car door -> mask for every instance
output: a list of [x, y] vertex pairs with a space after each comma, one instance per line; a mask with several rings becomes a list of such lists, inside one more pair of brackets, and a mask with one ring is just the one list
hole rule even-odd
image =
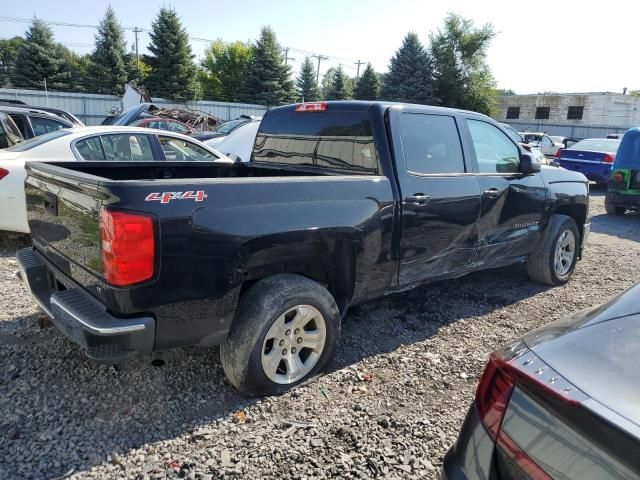
[[123, 133], [117, 134], [106, 134], [88, 137], [75, 141], [73, 148], [77, 154], [76, 156], [83, 160], [91, 160], [96, 161], [100, 160], [115, 161], [145, 161], [162, 160], [154, 150], [151, 136], [145, 134]]
[[470, 139], [476, 164], [477, 178], [482, 197], [479, 225], [479, 242], [477, 254], [473, 262], [474, 268], [496, 266], [513, 262], [515, 258], [529, 254], [534, 250], [539, 240], [540, 224], [545, 209], [546, 189], [540, 173], [523, 175], [520, 170], [520, 148], [498, 127], [479, 117], [467, 117], [464, 123]]
[[547, 135], [543, 135], [541, 138], [540, 142], [541, 148], [542, 153], [547, 156], [552, 156], [555, 154], [554, 147], [554, 142]]
[[393, 140], [401, 198], [401, 229], [399, 255], [399, 287], [427, 280], [452, 276], [465, 271], [474, 257], [478, 238], [477, 224], [480, 210], [480, 191], [476, 176], [467, 172], [464, 153], [456, 118], [449, 114], [441, 114], [434, 110], [402, 107], [393, 107], [390, 112], [390, 122], [394, 125]]
[[189, 141], [176, 137], [158, 135], [157, 138], [160, 144], [165, 157], [167, 161], [214, 161], [220, 158], [201, 146]]

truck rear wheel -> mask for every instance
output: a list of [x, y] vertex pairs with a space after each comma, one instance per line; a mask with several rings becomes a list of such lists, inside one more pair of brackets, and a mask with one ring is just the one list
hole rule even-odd
[[575, 221], [570, 217], [563, 215], [553, 215], [550, 220], [544, 240], [536, 252], [531, 254], [527, 261], [528, 277], [537, 282], [549, 285], [558, 285], [566, 283], [570, 278], [575, 268], [580, 246], [580, 235]]
[[251, 286], [241, 297], [236, 316], [226, 341], [222, 344], [220, 352], [222, 365], [228, 380], [242, 393], [252, 396], [279, 394], [316, 376], [332, 356], [340, 333], [340, 313], [333, 297], [323, 286], [303, 276], [291, 274], [282, 274], [266, 278]]
[[605, 210], [607, 214], [612, 215], [623, 215], [626, 211], [625, 207], [617, 206], [609, 201], [608, 196], [605, 196]]

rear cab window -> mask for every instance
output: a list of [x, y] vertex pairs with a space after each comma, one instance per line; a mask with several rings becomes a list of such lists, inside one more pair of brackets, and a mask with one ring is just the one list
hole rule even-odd
[[343, 173], [377, 175], [382, 174], [372, 131], [372, 124], [369, 111], [363, 110], [332, 109], [333, 105], [328, 105], [326, 111], [296, 112], [292, 106], [270, 111], [262, 120], [253, 149], [252, 160], [257, 163], [277, 165], [315, 168]]

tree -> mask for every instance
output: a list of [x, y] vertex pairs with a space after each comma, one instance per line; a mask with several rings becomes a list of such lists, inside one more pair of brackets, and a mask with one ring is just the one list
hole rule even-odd
[[60, 57], [64, 60], [65, 69], [69, 74], [68, 84], [66, 89], [76, 92], [96, 92], [95, 84], [89, 72], [92, 67], [92, 63], [91, 56], [87, 54], [83, 55], [78, 54], [59, 44], [58, 49]]
[[19, 48], [12, 79], [13, 86], [24, 88], [43, 88], [46, 79], [47, 88], [64, 90], [68, 87], [69, 73], [65, 68], [64, 60], [60, 55], [59, 45], [55, 42], [52, 31], [42, 20], [34, 19], [25, 35], [25, 40]]
[[239, 41], [226, 45], [220, 39], [210, 45], [205, 51], [204, 58], [201, 63], [202, 70], [198, 74], [205, 98], [233, 102], [238, 101], [241, 94], [242, 83], [246, 77], [252, 56], [251, 46]]
[[[352, 97], [352, 84], [344, 73], [341, 65], [332, 72], [328, 82], [325, 97], [328, 100], [345, 100]], [[327, 74], [332, 70], [330, 69]]]
[[312, 102], [320, 99], [320, 91], [316, 79], [316, 70], [313, 63], [309, 57], [306, 57], [302, 65], [296, 82], [298, 94], [302, 101], [308, 101]]
[[436, 103], [433, 93], [433, 78], [430, 58], [426, 50], [415, 33], [411, 32], [406, 35], [401, 46], [391, 59], [388, 73], [385, 78], [385, 82], [382, 88], [381, 97], [387, 100], [423, 104]]
[[358, 100], [375, 100], [379, 97], [380, 85], [380, 80], [378, 75], [374, 70], [371, 64], [368, 63], [362, 75], [357, 82], [354, 92], [354, 98]]
[[151, 70], [146, 82], [146, 86], [152, 95], [181, 102], [196, 99], [198, 88], [196, 78], [196, 68], [193, 60], [194, 56], [189, 45], [187, 32], [183, 27], [175, 10], [171, 8], [162, 7], [152, 25], [151, 44], [147, 47], [152, 54], [145, 56], [146, 63], [150, 66]]
[[293, 82], [290, 77], [290, 67], [285, 64], [281, 54], [281, 48], [277, 41], [275, 33], [270, 27], [263, 27], [259, 38], [252, 47], [252, 57], [242, 89], [242, 101], [270, 106], [284, 104], [294, 101], [295, 93]]
[[99, 93], [116, 94], [121, 95], [124, 90], [124, 86], [128, 79], [126, 51], [126, 43], [123, 29], [117, 19], [113, 8], [109, 5], [99, 25], [95, 38], [95, 48], [91, 55], [90, 75], [95, 86], [93, 90]]
[[15, 68], [16, 61], [20, 48], [25, 41], [22, 37], [17, 36], [9, 39], [0, 39], [0, 87], [9, 84]]
[[495, 81], [485, 60], [488, 47], [495, 34], [492, 25], [488, 24], [476, 29], [471, 21], [455, 14], [448, 14], [445, 18], [443, 28], [430, 35], [431, 55], [433, 62], [435, 82], [435, 92], [442, 105], [450, 107], [467, 109], [489, 114], [493, 113], [496, 98]]

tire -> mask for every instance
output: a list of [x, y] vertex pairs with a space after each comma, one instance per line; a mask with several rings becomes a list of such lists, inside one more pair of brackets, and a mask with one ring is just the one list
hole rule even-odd
[[612, 215], [621, 215], [625, 214], [626, 210], [626, 208], [625, 207], [617, 206], [609, 201], [608, 196], [605, 196], [605, 209], [607, 214]]
[[[239, 391], [248, 396], [257, 396], [279, 394], [315, 377], [332, 357], [340, 334], [341, 322], [340, 312], [332, 295], [321, 285], [303, 276], [291, 274], [281, 274], [266, 278], [253, 285], [241, 296], [237, 312], [228, 336], [220, 350], [221, 363], [227, 378]], [[303, 346], [308, 344], [316, 345], [315, 349]], [[322, 335], [325, 342], [320, 346]]]
[[[580, 245], [580, 235], [575, 221], [570, 217], [563, 215], [553, 215], [549, 222], [546, 235], [538, 250], [531, 254], [527, 261], [527, 271], [531, 280], [544, 284], [553, 286], [567, 283], [574, 271], [578, 256]], [[569, 261], [569, 246], [564, 247], [565, 243], [572, 244], [572, 255]], [[558, 257], [555, 255], [560, 255], [560, 264], [555, 263]], [[558, 254], [558, 248], [562, 250], [564, 254]], [[562, 246], [558, 247], [560, 242]]]

